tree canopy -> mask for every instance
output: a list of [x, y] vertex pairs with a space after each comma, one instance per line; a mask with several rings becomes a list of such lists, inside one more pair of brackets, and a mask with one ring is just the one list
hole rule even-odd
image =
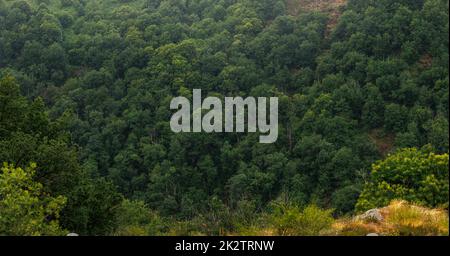
[[[302, 1], [268, 0], [45, 0], [0, 0], [0, 157], [0, 163], [7, 162], [7, 170], [22, 170], [45, 194], [67, 198], [58, 220], [62, 229], [83, 234], [175, 233], [160, 218], [179, 224], [176, 233], [194, 234], [192, 223], [209, 223], [208, 234], [218, 234], [223, 229], [237, 229], [233, 218], [250, 224], [248, 215], [268, 212], [271, 204], [282, 197], [293, 206], [293, 212], [306, 214], [315, 207], [333, 209], [335, 217], [351, 214], [356, 210], [387, 205], [389, 200], [398, 197], [431, 206], [448, 203], [448, 172], [444, 173], [445, 159], [449, 150], [448, 123], [449, 109], [448, 0], [349, 0], [339, 7], [308, 6]], [[202, 89], [203, 94], [222, 98], [228, 96], [279, 97], [279, 136], [276, 143], [267, 145], [257, 143], [256, 134], [246, 133], [210, 134], [206, 133], [173, 133], [170, 129], [170, 100], [180, 95], [189, 98], [193, 89]], [[428, 152], [405, 148], [419, 148], [428, 147]], [[141, 217], [126, 221], [133, 213]], [[27, 168], [36, 162], [36, 168]]]

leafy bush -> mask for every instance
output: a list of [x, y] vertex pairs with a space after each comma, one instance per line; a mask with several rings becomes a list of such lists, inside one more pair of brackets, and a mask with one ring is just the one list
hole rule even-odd
[[36, 165], [32, 164], [27, 169], [16, 168], [12, 165], [4, 164], [0, 171], [0, 235], [12, 235], [16, 236], [25, 235], [29, 236], [50, 235], [62, 235], [67, 232], [60, 228], [58, 220], [60, 212], [66, 202], [66, 198], [61, 196], [56, 197], [52, 197], [43, 192], [43, 185], [33, 180], [35, 172]]
[[379, 161], [373, 165], [370, 180], [366, 185], [356, 205], [357, 210], [361, 211], [384, 206], [389, 204], [393, 199], [401, 199], [431, 207], [438, 207], [448, 204], [449, 190], [449, 158], [448, 154], [444, 154], [440, 155], [413, 148], [403, 149], [392, 155], [388, 156], [385, 160]]
[[303, 209], [301, 209], [297, 206], [281, 203], [272, 203], [272, 212], [268, 217], [269, 227], [275, 231], [274, 235], [287, 236], [311, 236], [318, 235], [330, 228], [334, 220], [332, 216], [332, 210], [323, 210], [314, 205], [310, 205]]
[[131, 201], [125, 199], [117, 210], [116, 216], [116, 220], [118, 227], [114, 233], [115, 235], [126, 236], [135, 236], [160, 235], [166, 232], [166, 228], [164, 220], [156, 213], [152, 211], [148, 208], [144, 202], [140, 201]]

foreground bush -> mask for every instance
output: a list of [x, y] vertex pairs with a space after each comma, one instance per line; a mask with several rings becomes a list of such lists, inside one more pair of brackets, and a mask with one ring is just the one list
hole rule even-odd
[[0, 235], [26, 236], [55, 235], [63, 235], [67, 233], [59, 225], [59, 220], [60, 213], [66, 202], [66, 198], [61, 196], [56, 197], [52, 197], [43, 191], [43, 185], [33, 180], [35, 173], [36, 165], [32, 164], [27, 169], [16, 168], [12, 165], [4, 164], [0, 171]]
[[388, 205], [391, 200], [398, 199], [404, 200], [429, 207], [440, 207], [448, 205], [449, 189], [449, 158], [448, 154], [436, 154], [413, 148], [408, 149], [403, 149], [392, 155], [388, 156], [385, 160], [373, 164], [370, 180], [366, 185], [357, 203], [356, 208], [358, 211], [362, 211]]
[[117, 227], [113, 235], [124, 236], [149, 236], [162, 235], [167, 230], [165, 221], [155, 212], [149, 209], [145, 203], [141, 201], [132, 201], [125, 199], [116, 211], [116, 219]]
[[298, 207], [287, 204], [276, 203], [272, 205], [273, 211], [267, 218], [270, 230], [273, 230], [273, 235], [286, 236], [310, 236], [319, 235], [326, 230], [330, 228], [334, 220], [332, 216], [332, 210], [324, 210], [320, 209], [316, 206], [312, 205], [302, 209]]

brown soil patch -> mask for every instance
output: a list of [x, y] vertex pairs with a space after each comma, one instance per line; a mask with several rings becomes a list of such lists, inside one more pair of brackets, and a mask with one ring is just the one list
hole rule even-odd
[[379, 152], [382, 156], [386, 156], [393, 148], [394, 147], [395, 135], [393, 134], [384, 134], [382, 130], [378, 129], [373, 129], [375, 130], [370, 131], [368, 135], [369, 137], [376, 146]]
[[432, 66], [433, 60], [432, 56], [429, 54], [426, 54], [422, 55], [419, 61], [420, 66], [423, 68], [430, 68]]
[[329, 35], [330, 33], [336, 25], [338, 21], [341, 14], [341, 9], [340, 7], [344, 6], [347, 2], [347, 0], [287, 0], [287, 11], [289, 15], [296, 16], [300, 14], [313, 11], [317, 11], [327, 13], [329, 16], [329, 21], [327, 25], [327, 31], [326, 35]]

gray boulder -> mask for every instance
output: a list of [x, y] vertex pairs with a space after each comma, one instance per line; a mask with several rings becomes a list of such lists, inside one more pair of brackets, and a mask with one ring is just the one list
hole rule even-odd
[[381, 214], [379, 209], [372, 209], [370, 210], [369, 210], [363, 214], [358, 216], [356, 216], [356, 220], [360, 220], [372, 222], [379, 222], [383, 221], [383, 217]]

